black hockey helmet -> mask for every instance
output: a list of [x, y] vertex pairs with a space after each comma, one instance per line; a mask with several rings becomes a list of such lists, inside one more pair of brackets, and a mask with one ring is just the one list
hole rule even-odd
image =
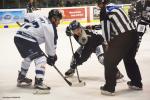
[[106, 4], [110, 1], [108, 0], [96, 0], [96, 3], [99, 4], [101, 3]]
[[58, 10], [56, 9], [52, 9], [49, 13], [48, 18], [51, 19], [52, 17], [62, 19], [62, 13]]
[[73, 20], [69, 25], [69, 28], [72, 30], [74, 30], [80, 27], [81, 27], [80, 21], [79, 23], [77, 20]]

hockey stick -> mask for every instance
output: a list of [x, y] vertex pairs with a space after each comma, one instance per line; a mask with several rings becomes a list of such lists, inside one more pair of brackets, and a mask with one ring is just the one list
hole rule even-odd
[[72, 83], [66, 79], [63, 75], [54, 64], [53, 66], [61, 76], [67, 83], [69, 86], [72, 86]]
[[18, 22], [16, 22], [19, 27], [23, 26], [17, 21]]
[[82, 82], [78, 83], [73, 83], [67, 80], [63, 75], [54, 64], [53, 66], [61, 76], [67, 83], [69, 86], [76, 87], [80, 87], [85, 86], [85, 83], [80, 83]]
[[[69, 86], [74, 87], [80, 87], [85, 86], [84, 83], [73, 83], [67, 80], [60, 71], [54, 64], [53, 66], [56, 70], [66, 82]], [[46, 54], [44, 54], [46, 58], [48, 58]]]
[[[86, 83], [81, 81], [79, 77], [79, 75], [77, 67], [75, 69], [77, 74], [78, 82], [83, 84], [86, 85]], [[71, 46], [73, 56], [74, 58], [74, 52], [72, 43], [71, 36], [69, 36], [69, 38]]]

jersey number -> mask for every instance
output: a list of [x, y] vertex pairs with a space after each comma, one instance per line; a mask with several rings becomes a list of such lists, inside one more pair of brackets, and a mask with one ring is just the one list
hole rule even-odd
[[[34, 21], [32, 21], [32, 24], [34, 28], [39, 28], [39, 26], [38, 22]], [[27, 29], [32, 26], [30, 25], [25, 25], [24, 28]]]

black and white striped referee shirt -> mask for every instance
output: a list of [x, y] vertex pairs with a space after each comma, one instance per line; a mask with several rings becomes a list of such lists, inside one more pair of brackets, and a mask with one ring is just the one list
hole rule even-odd
[[106, 43], [111, 40], [114, 36], [130, 31], [135, 29], [135, 25], [131, 22], [129, 18], [123, 10], [123, 9], [119, 7], [111, 6], [108, 5], [106, 8], [101, 9], [100, 15], [100, 19], [102, 27], [102, 32], [104, 39]]

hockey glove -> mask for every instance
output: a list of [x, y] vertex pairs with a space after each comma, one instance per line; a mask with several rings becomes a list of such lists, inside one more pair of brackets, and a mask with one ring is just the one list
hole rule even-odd
[[48, 56], [47, 60], [47, 64], [51, 65], [52, 67], [54, 65], [57, 60], [57, 55], [53, 55], [55, 56]]
[[102, 29], [101, 25], [95, 25], [91, 28], [97, 30], [101, 30]]
[[100, 30], [101, 29], [101, 25], [89, 25], [85, 27], [86, 29], [95, 30]]
[[85, 26], [86, 29], [88, 29], [92, 30], [92, 26], [90, 25]]
[[72, 36], [70, 28], [67, 26], [66, 31], [66, 35], [68, 36]]

